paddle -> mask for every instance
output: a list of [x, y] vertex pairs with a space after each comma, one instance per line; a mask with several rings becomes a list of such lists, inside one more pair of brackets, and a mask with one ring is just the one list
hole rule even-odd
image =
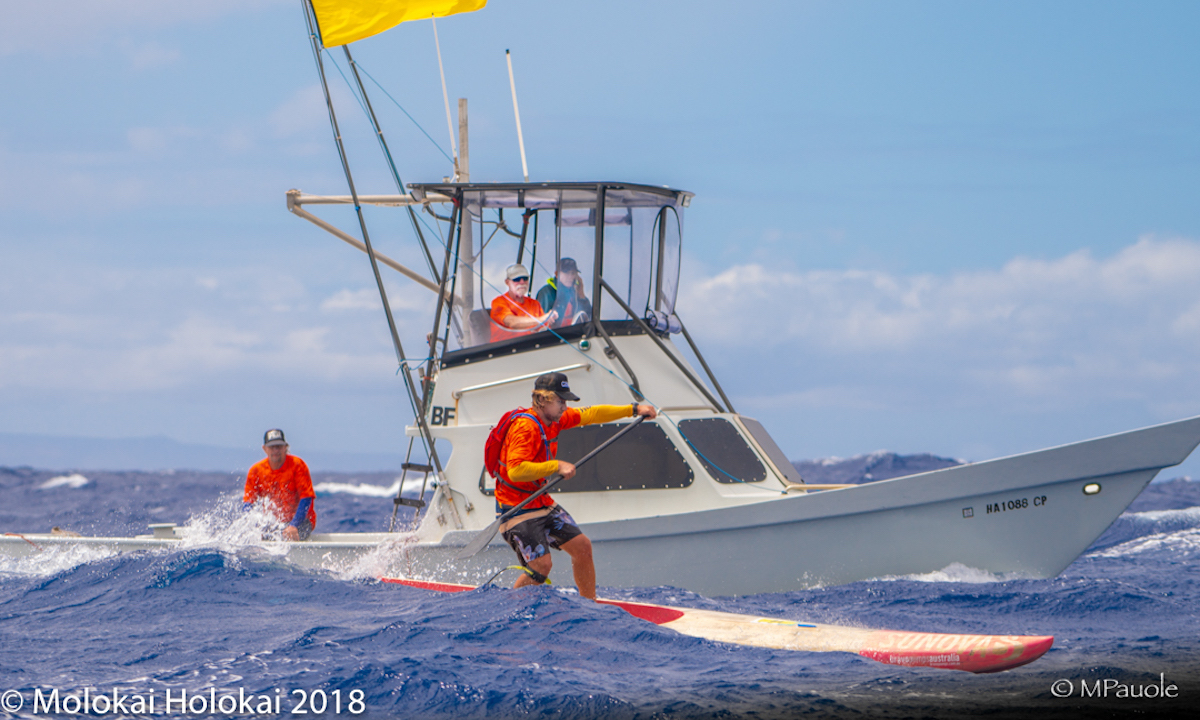
[[[532, 501], [546, 493], [563, 478], [560, 474], [554, 474], [545, 485], [517, 505], [501, 515], [490, 525], [482, 531], [456, 555], [456, 559], [466, 559], [479, 553], [483, 548], [489, 544], [498, 531], [500, 526]], [[637, 426], [646, 417], [639, 415], [633, 422], [626, 425], [612, 437], [602, 443], [574, 464], [577, 468], [582, 465]]]

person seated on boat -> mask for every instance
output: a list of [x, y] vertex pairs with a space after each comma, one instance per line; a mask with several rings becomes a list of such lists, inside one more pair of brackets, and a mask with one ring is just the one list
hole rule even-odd
[[555, 311], [558, 318], [552, 327], [563, 327], [588, 321], [592, 309], [590, 301], [585, 297], [583, 280], [579, 275], [577, 263], [573, 258], [564, 257], [559, 260], [556, 276], [548, 279], [546, 284], [539, 290], [536, 297], [543, 312]]
[[[635, 403], [621, 406], [599, 405], [578, 409], [566, 406], [566, 402], [581, 400], [571, 392], [566, 374], [556, 372], [542, 375], [536, 379], [530, 408], [513, 416], [500, 451], [500, 464], [495, 493], [498, 514], [503, 514], [537, 491], [557, 472], [568, 482], [577, 471], [572, 463], [556, 459], [558, 435], [562, 430], [576, 426], [608, 422], [637, 414], [653, 420], [657, 413], [653, 406]], [[546, 493], [535, 499], [500, 527], [503, 537], [515, 551], [526, 572], [516, 580], [515, 588], [544, 582], [553, 568], [549, 548], [564, 550], [571, 558], [575, 582], [581, 596], [595, 600], [596, 581], [591, 542], [567, 512]]]
[[272, 513], [284, 525], [282, 539], [294, 541], [307, 539], [315, 527], [316, 517], [314, 505], [315, 495], [308, 466], [301, 458], [288, 454], [288, 444], [281, 429], [269, 429], [264, 435], [263, 449], [267, 457], [250, 468], [247, 474], [242, 509], [249, 509], [260, 501], [264, 502]]
[[553, 310], [545, 312], [537, 301], [528, 295], [530, 273], [524, 265], [512, 264], [506, 270], [506, 284], [508, 291], [494, 299], [491, 305], [490, 315], [492, 322], [490, 341], [494, 342], [531, 333], [550, 325], [557, 316]]

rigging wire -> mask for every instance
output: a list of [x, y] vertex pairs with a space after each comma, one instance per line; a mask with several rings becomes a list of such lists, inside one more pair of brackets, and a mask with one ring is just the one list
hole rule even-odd
[[362, 65], [361, 60], [357, 63], [359, 68], [380, 90], [390, 100], [399, 108], [438, 150], [446, 159], [453, 163], [453, 159], [444, 149], [440, 144], [436, 142], [428, 132], [408, 112]]

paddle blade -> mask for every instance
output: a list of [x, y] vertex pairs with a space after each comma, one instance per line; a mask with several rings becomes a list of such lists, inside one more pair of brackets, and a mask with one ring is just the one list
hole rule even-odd
[[501, 524], [502, 518], [498, 518], [484, 530], [480, 532], [454, 557], [459, 560], [470, 558], [479, 553], [483, 548], [487, 546], [496, 534]]

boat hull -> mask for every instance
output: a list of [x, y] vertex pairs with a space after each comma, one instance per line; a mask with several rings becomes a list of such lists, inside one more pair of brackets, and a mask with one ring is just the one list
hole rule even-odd
[[[784, 591], [889, 576], [936, 572], [956, 564], [1003, 576], [1042, 578], [1056, 576], [1096, 540], [1163, 467], [1182, 462], [1200, 440], [1200, 417], [1026, 454], [843, 489], [782, 497], [776, 500], [700, 512], [588, 524], [582, 527], [593, 541], [599, 584], [620, 587], [671, 585], [710, 595], [733, 595]], [[453, 555], [474, 533], [448, 533], [438, 545], [416, 544], [406, 548], [402, 575], [476, 584], [515, 558], [498, 539], [476, 558], [455, 562]], [[567, 583], [571, 573], [559, 570], [555, 581]], [[1099, 485], [1099, 492], [1084, 493], [1088, 485]]]

